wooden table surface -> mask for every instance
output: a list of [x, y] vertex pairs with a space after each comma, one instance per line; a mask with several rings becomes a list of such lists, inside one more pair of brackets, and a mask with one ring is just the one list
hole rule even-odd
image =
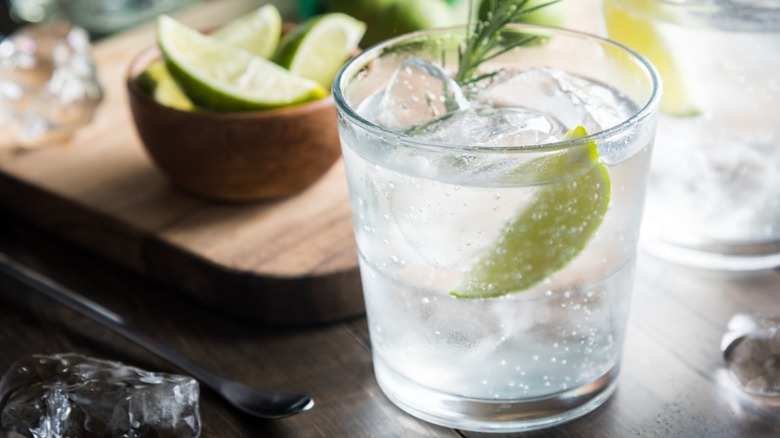
[[[203, 437], [478, 437], [487, 435], [457, 431], [424, 423], [400, 411], [381, 393], [373, 377], [367, 325], [364, 317], [322, 325], [302, 327], [265, 326], [241, 322], [196, 303], [192, 298], [173, 287], [156, 284], [48, 233], [7, 208], [0, 207], [0, 251], [124, 316], [131, 323], [177, 349], [217, 373], [252, 386], [281, 391], [309, 393], [316, 401], [312, 411], [280, 421], [255, 421], [233, 411], [205, 388], [201, 394]], [[583, 418], [555, 428], [518, 435], [525, 437], [780, 437], [780, 399], [773, 403], [747, 396], [734, 387], [724, 367], [719, 344], [730, 317], [736, 313], [758, 311], [780, 315], [780, 274], [776, 271], [741, 274], [717, 273], [680, 267], [640, 254], [623, 364], [617, 392], [605, 405]], [[64, 324], [11, 304], [0, 287], [0, 372], [5, 372], [14, 361], [26, 355], [74, 352], [124, 362], [147, 369], [174, 372], [165, 362], [75, 317]]]
[[[284, 420], [270, 422], [251, 420], [231, 410], [205, 388], [201, 393], [203, 437], [478, 437], [483, 435], [446, 429], [422, 422], [400, 411], [384, 397], [373, 378], [366, 320], [362, 317], [321, 326], [280, 328], [242, 323], [197, 304], [185, 294], [148, 281], [46, 233], [9, 212], [0, 209], [0, 251], [124, 316], [129, 322], [178, 349], [215, 372], [247, 384], [272, 390], [308, 392], [316, 401], [313, 410]], [[606, 404], [589, 415], [559, 427], [520, 435], [531, 437], [780, 437], [780, 399], [773, 406], [744, 395], [733, 386], [725, 370], [718, 344], [729, 320], [734, 313], [757, 311], [780, 314], [780, 276], [776, 271], [736, 275], [687, 269], [640, 255], [623, 363], [617, 392]], [[175, 372], [170, 366], [132, 345], [111, 337], [75, 318], [65, 326], [9, 303], [0, 289], [0, 368], [4, 373], [15, 360], [28, 354], [74, 352], [123, 362], [151, 370]]]

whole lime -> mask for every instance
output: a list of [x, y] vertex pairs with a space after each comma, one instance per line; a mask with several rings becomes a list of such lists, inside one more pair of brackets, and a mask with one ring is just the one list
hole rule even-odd
[[[518, 22], [541, 25], [554, 26], [563, 26], [565, 22], [565, 6], [563, 0], [559, 2], [542, 7], [527, 14], [522, 15], [517, 21]], [[482, 0], [479, 9], [478, 16], [481, 21], [486, 19], [492, 3], [503, 1], [501, 0]], [[523, 8], [528, 9], [548, 2], [551, 0], [529, 0]]]
[[454, 10], [443, 0], [394, 0], [383, 8], [369, 20], [367, 30], [362, 43], [364, 47], [405, 33], [432, 28], [449, 26], [455, 23]]
[[368, 21], [378, 13], [382, 9], [394, 0], [322, 0], [322, 3], [327, 11], [332, 12], [342, 12], [362, 21]]

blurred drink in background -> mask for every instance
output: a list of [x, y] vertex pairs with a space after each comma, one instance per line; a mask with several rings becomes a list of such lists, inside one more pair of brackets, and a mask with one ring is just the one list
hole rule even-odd
[[645, 54], [658, 67], [664, 82], [664, 96], [648, 191], [648, 201], [643, 229], [643, 246], [651, 252], [678, 262], [717, 269], [736, 270], [761, 269], [780, 266], [780, 110], [780, 2], [774, 0], [604, 0], [608, 36]]
[[178, 8], [198, 2], [200, 0], [8, 0], [10, 13], [12, 17], [18, 21], [34, 23], [43, 21], [53, 17], [63, 18], [85, 29], [94, 37], [104, 36], [133, 26], [152, 19], [158, 15], [172, 11]]

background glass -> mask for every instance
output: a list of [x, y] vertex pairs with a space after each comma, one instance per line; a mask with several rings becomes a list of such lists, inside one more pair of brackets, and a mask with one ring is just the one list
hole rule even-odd
[[665, 89], [650, 179], [642, 243], [651, 252], [678, 262], [704, 267], [732, 270], [761, 269], [780, 266], [780, 118], [780, 2], [757, 0], [695, 0], [675, 1], [653, 0], [604, 0], [608, 35], [644, 54], [659, 68]]

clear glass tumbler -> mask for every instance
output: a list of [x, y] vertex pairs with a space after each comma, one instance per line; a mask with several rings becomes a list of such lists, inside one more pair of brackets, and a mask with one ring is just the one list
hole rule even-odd
[[752, 270], [780, 266], [780, 80], [780, 2], [760, 0], [605, 0], [604, 5], [609, 37], [628, 45], [648, 57], [659, 70], [664, 86], [658, 133], [648, 189], [648, 199], [640, 246], [651, 252], [671, 260], [700, 267], [729, 270]]
[[526, 37], [529, 42], [483, 64], [484, 81], [461, 89], [451, 78], [465, 34], [464, 28], [436, 30], [403, 36], [363, 51], [343, 68], [333, 85], [373, 352], [375, 375], [382, 390], [399, 408], [429, 422], [465, 430], [501, 432], [530, 430], [559, 424], [590, 412], [610, 397], [616, 385], [632, 287], [636, 250], [660, 93], [655, 70], [644, 58], [618, 44], [594, 36], [560, 29], [518, 25], [506, 31], [501, 40], [507, 43]]

